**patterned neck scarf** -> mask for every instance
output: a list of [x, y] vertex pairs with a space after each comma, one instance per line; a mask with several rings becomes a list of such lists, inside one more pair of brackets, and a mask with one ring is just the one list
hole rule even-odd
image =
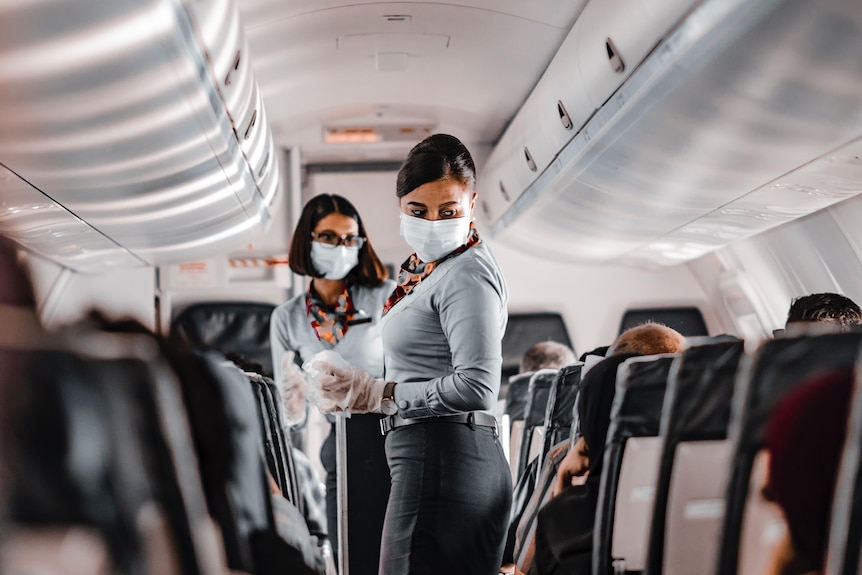
[[479, 244], [481, 240], [475, 227], [471, 221], [470, 228], [471, 232], [466, 243], [461, 245], [452, 252], [440, 259], [433, 262], [422, 262], [415, 252], [401, 265], [397, 286], [384, 305], [383, 311], [384, 315], [399, 301], [407, 295], [427, 277], [443, 262], [456, 256]]
[[326, 341], [333, 345], [337, 344], [345, 335], [350, 325], [356, 311], [349, 293], [347, 283], [344, 281], [342, 290], [334, 307], [324, 303], [313, 288], [313, 283], [309, 284], [309, 288], [306, 294], [306, 310], [312, 326], [319, 340]]

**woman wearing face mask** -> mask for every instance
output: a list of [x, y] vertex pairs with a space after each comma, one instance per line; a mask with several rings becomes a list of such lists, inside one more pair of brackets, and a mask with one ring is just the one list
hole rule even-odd
[[430, 573], [496, 574], [501, 561], [512, 488], [508, 467], [498, 437], [495, 419], [490, 412], [497, 399], [501, 375], [501, 342], [507, 320], [507, 288], [498, 264], [473, 225], [475, 168], [467, 148], [452, 135], [432, 135], [411, 150], [397, 177], [402, 236], [415, 251], [401, 267], [397, 289], [387, 301], [383, 317], [384, 377], [379, 378], [355, 365], [344, 369], [329, 365], [323, 366], [329, 377], [321, 380], [324, 397], [335, 402], [345, 399], [342, 389], [349, 386], [354, 391], [348, 401], [351, 412], [386, 413], [386, 452], [393, 481], [383, 533], [380, 573], [387, 575]]
[[[294, 273], [312, 278], [307, 291], [299, 294], [275, 309], [271, 319], [271, 343], [275, 376], [284, 396], [288, 423], [301, 424], [306, 413], [305, 393], [302, 372], [297, 367], [316, 353], [326, 350], [335, 350], [348, 362], [376, 375], [383, 373], [383, 356], [380, 319], [383, 306], [394, 285], [371, 245], [358, 212], [348, 200], [340, 196], [323, 194], [312, 198], [304, 207], [291, 242], [288, 264]], [[348, 526], [350, 571], [352, 575], [377, 573], [381, 533], [389, 488], [389, 472], [386, 462], [378, 415], [356, 415], [347, 420], [349, 508]], [[320, 449], [321, 461], [326, 470], [326, 506], [328, 531], [333, 550], [337, 550], [337, 504], [336, 447], [334, 426]]]

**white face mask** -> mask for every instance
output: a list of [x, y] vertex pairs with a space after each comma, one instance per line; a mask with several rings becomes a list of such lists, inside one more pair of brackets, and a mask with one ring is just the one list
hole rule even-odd
[[310, 254], [313, 266], [317, 272], [323, 274], [324, 279], [333, 280], [342, 280], [353, 268], [357, 266], [360, 247], [356, 246], [352, 247], [344, 246], [330, 246], [314, 240], [311, 244], [311, 252]]
[[401, 213], [400, 219], [400, 234], [424, 263], [438, 260], [466, 242], [470, 231], [470, 220], [469, 216], [431, 221]]

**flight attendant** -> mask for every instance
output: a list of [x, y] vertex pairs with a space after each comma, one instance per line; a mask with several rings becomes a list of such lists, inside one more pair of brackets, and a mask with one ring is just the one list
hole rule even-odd
[[[313, 198], [305, 205], [291, 241], [289, 263], [291, 270], [300, 275], [312, 277], [307, 290], [274, 309], [271, 320], [271, 345], [275, 375], [285, 395], [302, 398], [301, 402], [287, 401], [289, 413], [291, 403], [304, 415], [305, 405], [302, 376], [297, 366], [318, 352], [333, 349], [348, 362], [378, 376], [383, 374], [383, 354], [381, 334], [381, 315], [384, 303], [395, 286], [372, 247], [358, 212], [348, 200], [340, 196], [323, 194]], [[376, 574], [378, 570], [380, 540], [390, 483], [380, 426], [381, 415], [354, 415], [347, 420], [348, 518], [348, 550], [351, 575]], [[326, 498], [327, 528], [333, 549], [337, 554], [337, 493], [335, 425], [321, 447], [320, 457], [326, 472]], [[301, 420], [296, 413], [288, 414], [288, 419]]]
[[383, 533], [380, 573], [387, 575], [443, 573], [497, 574], [501, 560], [512, 491], [510, 474], [501, 446], [494, 416], [490, 412], [496, 402], [501, 379], [501, 342], [507, 320], [507, 287], [497, 262], [473, 224], [475, 204], [475, 167], [468, 149], [454, 136], [435, 134], [413, 147], [397, 176], [397, 192], [402, 236], [415, 252], [402, 264], [397, 288], [386, 303], [383, 316], [384, 378], [378, 378], [355, 365], [347, 368], [324, 366], [329, 376], [320, 380], [324, 398], [335, 403], [344, 400], [344, 387], [353, 390], [348, 402], [351, 412], [381, 412], [391, 415], [383, 421], [392, 485]]

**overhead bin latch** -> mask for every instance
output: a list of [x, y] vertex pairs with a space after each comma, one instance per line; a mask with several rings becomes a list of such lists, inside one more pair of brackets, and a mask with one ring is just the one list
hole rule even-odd
[[535, 172], [537, 171], [537, 166], [528, 148], [526, 146], [524, 149], [525, 159], [530, 170], [530, 171]]
[[557, 100], [557, 110], [562, 124], [565, 129], [569, 130], [573, 128], [573, 123], [564, 105], [561, 100]]
[[238, 70], [240, 64], [241, 56], [241, 51], [237, 51], [235, 58], [234, 64], [225, 76], [224, 83], [225, 86], [229, 86], [232, 84], [232, 80], [231, 76], [234, 71]]
[[499, 184], [499, 188], [502, 195], [507, 202], [511, 202], [511, 198], [502, 181], [500, 181]]
[[612, 68], [616, 73], [622, 73], [625, 69], [625, 65], [615, 45], [610, 37], [606, 37], [606, 49], [609, 61]]

